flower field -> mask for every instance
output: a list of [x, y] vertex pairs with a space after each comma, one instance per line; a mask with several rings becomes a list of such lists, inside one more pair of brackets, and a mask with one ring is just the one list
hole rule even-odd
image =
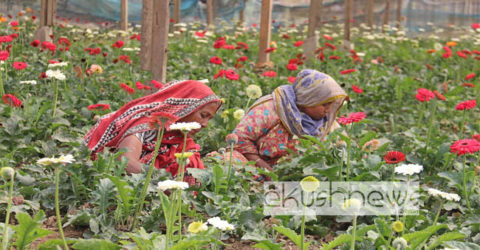
[[[254, 68], [258, 53], [259, 26], [235, 27], [221, 24], [218, 29], [206, 31], [203, 23], [178, 24], [170, 29], [166, 80], [204, 80], [223, 101], [223, 105], [206, 128], [196, 136], [207, 169], [189, 169], [189, 173], [203, 184], [199, 186], [186, 186], [171, 180], [171, 175], [162, 169], [130, 175], [125, 174], [126, 161], [117, 160], [119, 153], [102, 152], [94, 162], [82, 138], [100, 116], [116, 110], [129, 101], [161, 88], [164, 83], [153, 80], [150, 73], [140, 69], [140, 27], [133, 27], [127, 32], [116, 30], [105, 25], [88, 29], [64, 18], [54, 29], [52, 42], [40, 42], [32, 37], [39, 24], [28, 11], [13, 17], [0, 17], [0, 164], [2, 177], [0, 183], [0, 225], [3, 249], [207, 249], [321, 249], [480, 249], [480, 116], [477, 102], [480, 95], [480, 24], [464, 27], [426, 25], [429, 31], [406, 36], [404, 31], [388, 26], [383, 33], [360, 24], [351, 30], [353, 48], [343, 48], [343, 26], [325, 23], [319, 31], [319, 47], [309, 59], [302, 55], [307, 25], [274, 26], [268, 53], [274, 67], [260, 70]], [[328, 135], [324, 141], [311, 137], [300, 138], [296, 153], [282, 160], [272, 172], [208, 156], [211, 151], [227, 152], [234, 142], [229, 135], [256, 99], [271, 92], [280, 85], [292, 84], [297, 73], [308, 67], [333, 76], [349, 95], [349, 101], [340, 109], [338, 121], [343, 127]], [[302, 181], [302, 189], [307, 191], [319, 181], [419, 182], [418, 213], [413, 215], [399, 213], [388, 216], [264, 216], [263, 203], [266, 197], [262, 184], [254, 177], [267, 174], [274, 181]], [[176, 157], [181, 161], [189, 158], [184, 152]], [[355, 207], [355, 201], [348, 201], [346, 207]]]

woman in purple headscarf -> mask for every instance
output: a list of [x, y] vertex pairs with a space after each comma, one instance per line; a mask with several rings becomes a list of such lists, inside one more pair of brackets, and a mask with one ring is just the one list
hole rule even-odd
[[340, 127], [336, 121], [337, 113], [347, 96], [344, 90], [329, 75], [310, 69], [305, 69], [298, 74], [293, 85], [284, 85], [277, 88], [270, 94], [260, 98], [251, 106], [234, 131], [239, 138], [238, 143], [235, 148], [234, 156], [237, 160], [246, 161], [255, 161], [257, 167], [273, 170], [271, 166], [277, 163], [278, 159], [287, 154], [289, 149], [293, 150], [297, 141], [294, 136], [299, 137], [309, 135], [321, 139], [334, 129]]

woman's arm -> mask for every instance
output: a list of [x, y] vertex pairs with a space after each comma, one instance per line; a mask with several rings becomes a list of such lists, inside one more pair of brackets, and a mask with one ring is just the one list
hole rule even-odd
[[273, 171], [273, 168], [266, 162], [257, 154], [249, 153], [243, 155], [250, 161], [255, 161], [255, 165], [258, 167], [266, 169], [270, 171]]
[[141, 155], [142, 149], [142, 144], [138, 137], [132, 134], [126, 137], [121, 141], [120, 142], [118, 146], [118, 149], [127, 149], [127, 152], [126, 152], [119, 157], [120, 160], [122, 157], [126, 157], [128, 159], [128, 163], [126, 169], [127, 174], [138, 173], [142, 172], [142, 164], [139, 160]]

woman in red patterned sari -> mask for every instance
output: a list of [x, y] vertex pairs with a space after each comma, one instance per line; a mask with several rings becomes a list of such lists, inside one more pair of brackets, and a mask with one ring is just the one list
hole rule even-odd
[[[159, 112], [165, 113], [171, 116], [175, 116], [178, 122], [198, 122], [202, 128], [206, 127], [209, 121], [215, 114], [221, 105], [221, 101], [208, 86], [200, 82], [192, 80], [188, 81], [178, 81], [169, 83], [155, 93], [129, 102], [118, 110], [103, 116], [83, 138], [91, 151], [94, 158], [98, 152], [102, 152], [105, 146], [115, 149], [128, 149], [122, 156], [128, 158], [128, 164], [126, 170], [128, 174], [142, 172], [142, 164], [150, 164], [154, 153], [157, 131], [149, 125], [151, 114]], [[164, 168], [175, 177], [179, 169], [174, 154], [182, 152], [184, 135], [179, 131], [173, 130], [166, 130], [155, 163], [157, 169]], [[198, 146], [191, 137], [202, 129], [197, 129], [189, 132], [187, 139], [185, 150], [194, 153], [189, 159], [189, 163], [186, 168], [199, 168], [203, 170], [204, 166], [201, 161]], [[186, 181], [190, 181], [187, 175]]]

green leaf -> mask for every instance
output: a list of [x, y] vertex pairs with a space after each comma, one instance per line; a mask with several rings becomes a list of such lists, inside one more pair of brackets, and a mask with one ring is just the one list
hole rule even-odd
[[443, 243], [443, 246], [448, 247], [453, 249], [472, 250], [480, 250], [480, 246], [477, 244], [469, 242], [450, 241]]
[[[286, 236], [294, 242], [297, 246], [301, 246], [301, 236], [296, 234], [296, 232], [289, 228], [288, 228], [281, 226], [277, 226], [273, 227], [273, 229], [282, 234]], [[310, 242], [304, 242], [304, 249], [308, 249], [308, 246], [312, 243]]]
[[128, 185], [127, 181], [123, 180], [116, 176], [108, 176], [109, 179], [113, 182], [117, 189], [118, 194], [117, 199], [119, 197], [122, 202], [121, 203], [124, 208], [126, 213], [129, 214], [132, 203], [134, 197], [133, 193], [133, 189], [132, 187]]
[[450, 171], [448, 172], [441, 172], [437, 174], [440, 177], [447, 179], [449, 182], [448, 186], [453, 186], [453, 187], [457, 186], [461, 186], [463, 181], [463, 177], [461, 173], [457, 172]]
[[391, 229], [389, 225], [382, 219], [380, 218], [376, 218], [374, 221], [376, 227], [378, 232], [382, 235], [382, 236], [387, 237], [391, 234]]
[[328, 243], [329, 244], [324, 245], [322, 249], [325, 250], [329, 250], [339, 246], [346, 243], [351, 242], [352, 238], [352, 235], [348, 234], [343, 234], [341, 235], [340, 235], [333, 240]]
[[122, 248], [118, 245], [113, 243], [113, 242], [101, 239], [91, 239], [85, 240], [84, 239], [77, 241], [72, 247], [73, 249], [84, 250], [93, 250], [91, 249], [100, 250], [118, 250]]
[[432, 250], [441, 245], [443, 242], [448, 241], [457, 240], [465, 238], [465, 235], [461, 233], [457, 232], [448, 232], [444, 234], [443, 234], [437, 238], [435, 240], [429, 247], [429, 248], [427, 249]]
[[54, 232], [41, 228], [42, 223], [45, 218], [45, 213], [41, 210], [32, 218], [26, 213], [21, 212], [21, 213], [16, 214], [15, 218], [16, 218], [19, 224], [12, 228], [16, 231], [17, 236], [16, 240], [14, 244], [18, 250], [27, 249], [28, 245], [36, 239], [43, 237]]
[[211, 237], [198, 235], [200, 236], [195, 236], [189, 237], [180, 241], [176, 244], [172, 246], [169, 250], [183, 250], [196, 246], [201, 247], [205, 245], [210, 242], [215, 244], [218, 245], [223, 245], [223, 242], [217, 240]]
[[282, 244], [276, 243], [272, 243], [271, 241], [267, 240], [263, 240], [253, 246], [255, 248], [259, 248], [269, 250], [281, 250], [282, 248]]
[[377, 135], [374, 131], [370, 131], [368, 132], [361, 137], [359, 141], [359, 146], [360, 148], [367, 142], [371, 140], [377, 136]]
[[[58, 249], [63, 247], [63, 240], [61, 239], [51, 239], [39, 245], [38, 246], [38, 250], [58, 250]], [[68, 239], [66, 240], [68, 245], [74, 244], [77, 240]]]
[[402, 237], [405, 238], [410, 244], [411, 242], [411, 247], [414, 249], [420, 245], [423, 242], [427, 240], [437, 231], [440, 229], [447, 228], [447, 225], [443, 224], [439, 224], [441, 225], [430, 226], [423, 230], [414, 232], [412, 233], [406, 234]]

